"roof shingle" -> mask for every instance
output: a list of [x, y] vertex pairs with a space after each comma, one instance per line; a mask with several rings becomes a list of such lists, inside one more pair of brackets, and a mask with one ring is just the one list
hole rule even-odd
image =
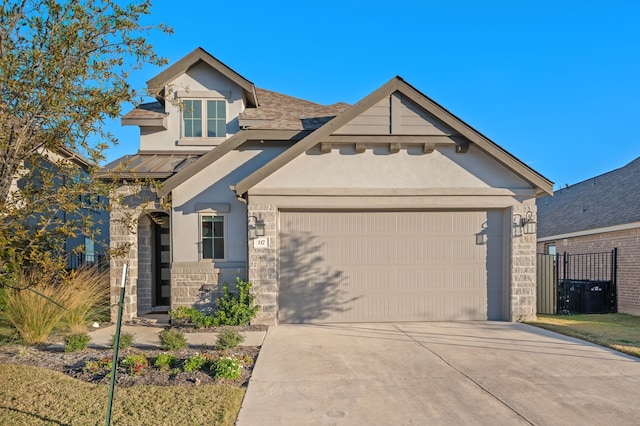
[[613, 226], [636, 222], [640, 222], [640, 156], [623, 167], [557, 191], [551, 196], [542, 197], [537, 199], [538, 233], [539, 238]]

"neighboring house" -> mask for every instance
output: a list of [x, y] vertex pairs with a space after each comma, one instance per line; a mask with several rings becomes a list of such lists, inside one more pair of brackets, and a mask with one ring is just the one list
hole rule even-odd
[[610, 251], [617, 247], [617, 290], [618, 311], [640, 316], [640, 158], [636, 158], [626, 166], [556, 191], [553, 197], [548, 196], [537, 199], [539, 224], [538, 231], [538, 250], [542, 253], [561, 253], [578, 254]]
[[[79, 200], [86, 208], [81, 210], [82, 217], [89, 217], [93, 225], [94, 235], [90, 236], [80, 234], [67, 237], [64, 243], [64, 254], [67, 258], [67, 269], [75, 269], [85, 263], [97, 264], [106, 262], [106, 249], [109, 244], [109, 214], [106, 209], [109, 203], [108, 198], [91, 194], [81, 195]], [[79, 172], [78, 176], [87, 176], [87, 170], [94, 165], [86, 158], [60, 146], [57, 152], [42, 149], [38, 152], [41, 161], [37, 167], [50, 170], [56, 167], [55, 163], [62, 160], [67, 161], [75, 167]], [[61, 210], [57, 213], [57, 217], [66, 223], [78, 221], [81, 215], [67, 213]], [[27, 185], [24, 176], [15, 178], [12, 184], [11, 191], [19, 191]], [[68, 177], [61, 177], [59, 172], [56, 177], [62, 180], [61, 185], [66, 185]], [[37, 221], [32, 216], [30, 220]]]
[[146, 209], [132, 203], [129, 213], [141, 217], [135, 233], [119, 224], [120, 214], [112, 213], [111, 244], [129, 242], [132, 246], [128, 258], [111, 260], [112, 296], [116, 300], [123, 263], [129, 263], [130, 273], [125, 318], [184, 305], [211, 308], [220, 284], [240, 278], [251, 280], [260, 308], [255, 323], [441, 320], [520, 320], [535, 317], [535, 234], [522, 234], [522, 219], [529, 212], [535, 219], [535, 197], [552, 193], [552, 183], [397, 76], [352, 106], [341, 103], [325, 106], [258, 88], [199, 47], [147, 83], [150, 90], [157, 95], [157, 102], [142, 105], [123, 117], [123, 124], [140, 126], [140, 151], [105, 166], [105, 173], [127, 164], [130, 172], [120, 172], [124, 192], [130, 191], [124, 181], [132, 175], [163, 180], [163, 185]]

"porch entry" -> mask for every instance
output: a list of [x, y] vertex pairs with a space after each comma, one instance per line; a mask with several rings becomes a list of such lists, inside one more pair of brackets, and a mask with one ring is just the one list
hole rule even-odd
[[611, 313], [617, 312], [617, 297], [616, 284], [617, 262], [617, 248], [609, 252], [574, 254], [565, 253], [559, 254], [538, 254], [537, 261], [537, 312], [547, 314], [570, 314]]
[[170, 288], [171, 280], [170, 269], [171, 265], [170, 260], [170, 226], [169, 215], [162, 213], [156, 213], [153, 215], [152, 234], [152, 245], [153, 249], [152, 262], [153, 262], [152, 269], [153, 282], [152, 287], [152, 299], [153, 307], [163, 306], [170, 307]]

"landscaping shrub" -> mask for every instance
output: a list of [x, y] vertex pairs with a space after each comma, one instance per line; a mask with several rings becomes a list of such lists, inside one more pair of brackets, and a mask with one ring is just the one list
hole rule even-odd
[[223, 350], [232, 349], [238, 346], [244, 340], [244, 336], [238, 332], [234, 330], [228, 329], [223, 329], [219, 334], [215, 345], [217, 349]]
[[249, 324], [250, 320], [254, 318], [259, 308], [254, 302], [256, 296], [250, 293], [251, 283], [236, 277], [236, 293], [232, 293], [229, 289], [228, 283], [223, 285], [223, 294], [216, 302], [216, 310], [213, 315], [214, 319], [214, 325], [218, 326], [227, 325], [233, 326]]
[[172, 369], [177, 363], [177, 358], [173, 355], [164, 353], [159, 355], [155, 358], [153, 366], [157, 368], [162, 371], [168, 371]]
[[88, 324], [94, 321], [103, 321], [109, 319], [109, 271], [104, 269], [100, 270], [90, 266], [86, 266], [71, 272], [65, 284], [70, 287], [75, 295], [62, 303], [67, 310], [63, 317], [63, 323], [70, 329], [72, 333], [85, 332]]
[[87, 323], [98, 318], [101, 313], [108, 309], [108, 297], [109, 293], [108, 278], [105, 272], [98, 272], [92, 269], [82, 269], [64, 276], [42, 269], [20, 270], [15, 273], [14, 288], [7, 288], [0, 293], [3, 318], [17, 330], [21, 338], [28, 344], [36, 344], [45, 342], [53, 330], [60, 328], [67, 328], [74, 334], [85, 332]]
[[214, 324], [214, 320], [213, 316], [207, 314], [193, 307], [180, 306], [174, 310], [169, 311], [169, 315], [175, 325], [193, 325], [199, 328], [204, 328], [212, 326]]
[[[120, 334], [119, 344], [118, 346], [120, 350], [126, 349], [132, 346], [134, 342], [134, 337], [132, 333], [126, 332], [124, 332]], [[110, 340], [109, 344], [112, 348], [113, 347], [115, 342], [115, 334], [112, 334]]]
[[126, 367], [129, 374], [133, 376], [141, 374], [149, 367], [149, 361], [147, 355], [143, 353], [127, 355], [121, 363], [122, 366]]
[[178, 331], [165, 329], [160, 332], [159, 335], [161, 346], [164, 350], [179, 350], [187, 348], [188, 344], [186, 338], [184, 334]]
[[183, 367], [183, 371], [187, 372], [191, 372], [196, 371], [202, 368], [206, 364], [208, 360], [206, 356], [200, 354], [196, 354], [188, 358], [184, 363]]
[[86, 333], [77, 333], [68, 335], [64, 339], [64, 352], [74, 352], [87, 349], [90, 341], [90, 336]]
[[241, 361], [234, 357], [221, 357], [212, 364], [211, 370], [216, 378], [220, 378], [224, 379], [233, 380], [237, 379], [240, 375], [242, 367]]
[[53, 330], [60, 325], [65, 314], [65, 310], [51, 301], [53, 300], [64, 306], [64, 301], [70, 297], [67, 287], [56, 284], [57, 281], [52, 273], [34, 269], [27, 271], [20, 269], [16, 274], [15, 288], [7, 288], [1, 293], [2, 297], [0, 304], [3, 308], [2, 316], [11, 326], [15, 328], [24, 342], [28, 344], [36, 344], [45, 342]]
[[112, 365], [112, 357], [103, 357], [96, 360], [90, 360], [85, 362], [84, 370], [96, 374], [103, 372], [110, 372]]

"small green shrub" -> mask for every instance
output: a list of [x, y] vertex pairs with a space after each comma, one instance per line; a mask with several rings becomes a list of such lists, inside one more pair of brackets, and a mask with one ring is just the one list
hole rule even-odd
[[193, 325], [199, 328], [211, 327], [214, 323], [214, 317], [196, 309], [195, 307], [189, 307], [181, 306], [173, 310], [169, 311], [169, 315], [171, 318], [173, 323], [177, 325]]
[[212, 364], [211, 370], [213, 373], [215, 378], [220, 378], [224, 379], [233, 380], [237, 379], [240, 375], [242, 369], [242, 365], [241, 361], [234, 357], [221, 357]]
[[[128, 332], [125, 332], [120, 334], [119, 344], [118, 346], [120, 350], [126, 349], [132, 346], [134, 342], [134, 338], [133, 334]], [[114, 346], [115, 342], [115, 335], [114, 333], [111, 337], [109, 344], [112, 348]]]
[[143, 353], [128, 355], [121, 363], [121, 365], [127, 368], [129, 374], [133, 376], [142, 374], [149, 366], [149, 361], [147, 355]]
[[153, 366], [157, 368], [162, 371], [169, 371], [175, 366], [177, 362], [177, 358], [171, 354], [164, 353], [159, 355], [155, 358]]
[[208, 360], [206, 356], [200, 354], [196, 354], [188, 358], [184, 363], [183, 367], [183, 371], [187, 372], [191, 372], [196, 371], [204, 367]]
[[165, 329], [160, 332], [159, 335], [161, 346], [164, 350], [179, 350], [187, 348], [188, 344], [184, 333], [178, 331]]
[[244, 341], [244, 336], [238, 332], [234, 330], [228, 329], [223, 329], [219, 334], [215, 345], [217, 349], [223, 350], [232, 349], [236, 347]]
[[216, 302], [216, 310], [214, 314], [214, 325], [218, 326], [229, 325], [247, 325], [255, 316], [260, 307], [254, 303], [255, 297], [250, 291], [252, 283], [236, 278], [236, 293], [230, 292], [228, 284], [223, 284], [223, 294]]
[[89, 335], [86, 333], [78, 333], [67, 335], [64, 339], [64, 352], [74, 352], [87, 349], [90, 339]]
[[85, 362], [84, 370], [96, 374], [102, 372], [109, 372], [112, 367], [112, 357], [103, 357], [96, 360], [90, 360]]

